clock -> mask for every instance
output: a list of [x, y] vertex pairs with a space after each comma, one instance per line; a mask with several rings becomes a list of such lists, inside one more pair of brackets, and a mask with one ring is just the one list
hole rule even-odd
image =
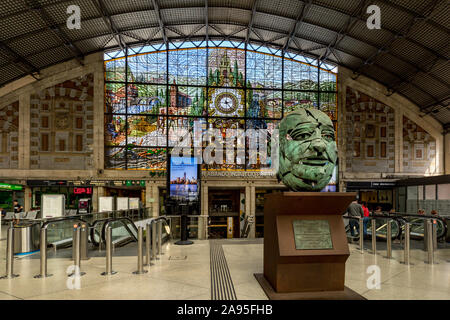
[[224, 92], [217, 95], [217, 96], [215, 100], [215, 106], [217, 110], [224, 114], [230, 114], [235, 112], [238, 107], [238, 101], [236, 97], [236, 96], [229, 92]]

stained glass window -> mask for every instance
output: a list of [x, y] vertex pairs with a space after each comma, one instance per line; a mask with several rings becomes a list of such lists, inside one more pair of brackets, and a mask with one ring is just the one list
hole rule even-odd
[[[323, 65], [320, 69], [316, 60], [291, 53], [265, 47], [249, 45], [252, 50], [245, 50], [245, 45], [228, 41], [210, 42], [206, 48], [206, 42], [190, 43], [170, 43], [168, 52], [163, 45], [129, 49], [128, 55], [105, 54], [105, 167], [109, 169], [148, 170], [152, 171], [165, 170], [168, 152], [177, 145], [193, 147], [193, 141], [184, 141], [186, 133], [189, 140], [195, 137], [201, 141], [196, 145], [203, 154], [213, 142], [207, 135], [208, 129], [215, 129], [223, 146], [223, 161], [234, 159], [233, 164], [203, 164], [203, 170], [257, 170], [271, 166], [258, 152], [256, 163], [251, 162], [249, 137], [244, 135], [250, 130], [262, 130], [267, 133], [267, 143], [280, 121], [287, 113], [306, 107], [318, 108], [328, 114], [337, 128], [337, 77], [333, 66]], [[235, 144], [227, 149], [227, 139], [234, 139]]]
[[167, 57], [166, 52], [154, 52], [156, 53], [145, 54], [141, 54], [128, 57], [128, 69], [127, 74], [128, 82], [149, 83], [160, 83], [165, 84], [167, 81]]
[[167, 142], [166, 138], [167, 134], [165, 119], [164, 117], [158, 117], [149, 115], [147, 116], [127, 116], [127, 134], [128, 138], [127, 145], [151, 147], [149, 146], [166, 146]]
[[165, 85], [129, 84], [128, 87], [128, 107], [127, 114], [153, 114], [155, 115], [165, 113], [160, 110], [165, 110], [166, 106], [166, 95], [167, 89]]
[[238, 87], [243, 87], [245, 80], [245, 50], [235, 49], [213, 48], [209, 49], [208, 66], [209, 66], [208, 83], [209, 86]]
[[128, 148], [127, 153], [127, 163], [128, 169], [133, 170], [162, 170], [166, 168], [167, 154], [167, 150], [164, 148]]
[[206, 60], [207, 56], [207, 49], [188, 49], [186, 50], [181, 50], [169, 51], [169, 83], [173, 83], [187, 85], [198, 85], [205, 86], [207, 78]]
[[249, 51], [247, 54], [247, 86], [254, 88], [273, 88], [282, 89], [282, 58], [267, 54], [265, 54]]

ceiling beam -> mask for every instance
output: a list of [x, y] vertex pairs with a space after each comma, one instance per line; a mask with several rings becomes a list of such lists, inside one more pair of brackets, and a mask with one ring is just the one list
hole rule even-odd
[[168, 48], [169, 45], [164, 24], [162, 20], [161, 14], [159, 6], [157, 2], [157, 0], [151, 0], [155, 13], [156, 13], [159, 25], [162, 35], [163, 40], [167, 48]]
[[0, 47], [1, 51], [0, 52], [9, 62], [14, 64], [24, 72], [30, 75], [37, 80], [39, 80], [39, 70], [33, 64], [23, 57], [16, 52], [8, 46], [2, 42], [0, 40]]
[[247, 31], [247, 35], [245, 41], [245, 42], [246, 49], [249, 43], [250, 37], [252, 30], [254, 20], [257, 10], [256, 12], [258, 0], [254, 0], [252, 8], [251, 18], [248, 25]]
[[288, 47], [289, 49], [290, 44], [292, 40], [296, 34], [299, 27], [302, 23], [310, 8], [312, 4], [312, 0], [308, 0], [307, 2], [305, 1], [301, 11], [298, 15], [296, 19], [296, 21], [288, 36], [288, 38], [284, 46], [283, 46], [282, 50], [284, 53]]
[[68, 49], [79, 64], [83, 66], [84, 65], [83, 58], [84, 60], [84, 55], [81, 51], [71, 40], [67, 35], [58, 25], [53, 19], [42, 7], [36, 0], [24, 0], [24, 3], [27, 8], [38, 15], [47, 27], [47, 29], [51, 30], [60, 40], [63, 45]]
[[[413, 81], [419, 73], [429, 75], [436, 80], [440, 80], [435, 78], [435, 76], [431, 74], [436, 66], [441, 60], [439, 58], [435, 57], [430, 63], [427, 62], [427, 68], [419, 67], [412, 73], [406, 77], [404, 81], [399, 81], [393, 84], [389, 89], [393, 90], [391, 91], [396, 91], [400, 86], [406, 83], [409, 83]], [[446, 83], [442, 83], [445, 84], [450, 90], [450, 85]], [[444, 64], [448, 64], [449, 63], [448, 59]], [[448, 45], [445, 47], [447, 48], [450, 46]]]
[[351, 16], [349, 16], [347, 21], [345, 25], [336, 35], [334, 42], [329, 44], [326, 50], [319, 58], [321, 63], [326, 61], [329, 56], [339, 44], [351, 31], [356, 24], [358, 18], [362, 18], [363, 15], [365, 15], [366, 11], [365, 9], [371, 0], [361, 0], [360, 6], [353, 12]]
[[205, 29], [206, 27], [205, 34], [206, 43], [208, 46], [209, 38], [209, 13], [208, 0], [205, 0]]
[[[382, 54], [388, 53], [392, 50], [392, 46], [395, 41], [400, 38], [406, 38], [412, 29], [419, 21], [421, 23], [427, 20], [422, 18], [422, 16], [415, 15], [410, 21], [408, 25], [403, 32], [398, 33], [393, 35], [389, 41], [383, 46], [378, 48], [378, 50], [371, 55], [356, 68], [357, 72], [369, 65], [373, 62]], [[433, 5], [428, 9], [426, 14], [424, 14], [427, 18], [431, 15], [440, 1], [441, 0], [434, 0]]]
[[103, 0], [92, 0], [92, 1], [94, 5], [101, 14], [103, 20], [105, 24], [110, 30], [116, 41], [121, 49], [121, 50], [125, 52], [126, 47], [126, 43], [124, 42], [122, 38], [121, 33], [115, 26], [107, 10], [104, 5]]
[[[440, 99], [442, 100], [436, 102], [432, 102], [432, 103], [425, 106], [421, 107], [420, 108], [421, 111], [425, 110], [438, 106], [447, 107], [449, 104], [450, 99], [450, 95], [447, 95], [444, 99]], [[445, 103], [446, 102], [448, 103]]]

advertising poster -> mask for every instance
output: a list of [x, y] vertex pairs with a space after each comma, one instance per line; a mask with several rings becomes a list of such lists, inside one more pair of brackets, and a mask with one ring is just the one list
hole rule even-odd
[[186, 157], [171, 157], [170, 170], [170, 197], [178, 200], [193, 201], [198, 198], [198, 163], [196, 158]]

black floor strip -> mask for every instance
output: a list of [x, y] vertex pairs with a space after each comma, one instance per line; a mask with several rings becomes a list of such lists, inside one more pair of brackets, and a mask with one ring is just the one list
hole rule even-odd
[[210, 257], [211, 279], [211, 300], [237, 300], [237, 299], [233, 283], [221, 242], [211, 241], [210, 244]]

